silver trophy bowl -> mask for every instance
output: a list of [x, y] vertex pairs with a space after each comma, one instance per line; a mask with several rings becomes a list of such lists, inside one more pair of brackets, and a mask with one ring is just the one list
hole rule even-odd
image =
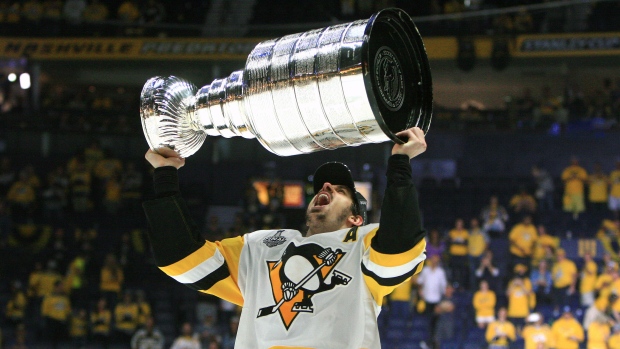
[[429, 130], [432, 114], [432, 80], [425, 48], [418, 30], [408, 14], [401, 9], [385, 9], [366, 19], [290, 35], [258, 43], [249, 55], [244, 68], [199, 89], [189, 82], [177, 77], [154, 77], [148, 80], [142, 89], [140, 114], [145, 137], [152, 150], [167, 146], [183, 157], [188, 157], [200, 148], [207, 136], [256, 138], [266, 149], [280, 156], [288, 156], [363, 144], [390, 141], [404, 143], [395, 134], [410, 127], [419, 126], [425, 133]]

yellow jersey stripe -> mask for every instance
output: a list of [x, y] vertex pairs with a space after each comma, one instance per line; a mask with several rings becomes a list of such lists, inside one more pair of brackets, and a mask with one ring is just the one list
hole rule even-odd
[[370, 248], [372, 239], [375, 235], [378, 230], [378, 225], [377, 228], [374, 229], [367, 233], [364, 237], [363, 241], [364, 245], [364, 249], [366, 249]]
[[385, 267], [374, 263], [364, 256], [362, 263], [367, 270], [384, 279], [396, 278], [411, 272], [412, 270], [426, 259], [425, 253], [422, 253], [412, 260], [410, 260], [405, 264], [393, 267]]
[[[381, 306], [383, 301], [384, 297], [392, 292], [396, 288], [404, 282], [410, 282], [411, 277], [405, 278], [401, 283], [393, 285], [382, 285], [376, 280], [372, 277], [368, 275], [363, 275], [365, 283], [375, 302], [379, 306]], [[418, 274], [422, 270], [423, 264], [421, 262], [413, 273], [413, 275]]]
[[200, 291], [204, 293], [210, 294], [223, 299], [231, 303], [235, 304], [239, 306], [243, 306], [244, 300], [240, 290], [236, 282], [230, 276], [216, 283], [211, 287], [208, 290]]
[[232, 238], [224, 239], [219, 242], [217, 242], [219, 249], [227, 263], [229, 271], [233, 281], [237, 286], [238, 280], [239, 258], [245, 242], [243, 236], [239, 236]]
[[420, 240], [413, 248], [408, 251], [398, 254], [385, 254], [378, 252], [371, 248], [370, 249], [369, 260], [373, 263], [380, 266], [385, 267], [395, 267], [404, 265], [415, 259], [419, 256], [424, 254], [426, 245], [425, 239]]
[[163, 272], [170, 276], [175, 276], [183, 274], [194, 268], [202, 263], [207, 259], [211, 258], [215, 254], [216, 248], [216, 244], [212, 242], [206, 241], [204, 245], [189, 255], [178, 261], [170, 265], [166, 266], [160, 268]]

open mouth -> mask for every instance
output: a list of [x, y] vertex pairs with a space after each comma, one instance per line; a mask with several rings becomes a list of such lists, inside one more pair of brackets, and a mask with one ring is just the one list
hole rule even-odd
[[326, 193], [324, 192], [322, 192], [318, 194], [315, 201], [315, 206], [324, 206], [328, 205], [331, 201], [331, 197]]

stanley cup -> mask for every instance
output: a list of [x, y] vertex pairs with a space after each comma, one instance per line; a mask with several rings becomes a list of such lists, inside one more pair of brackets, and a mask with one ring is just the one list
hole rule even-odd
[[385, 9], [367, 19], [304, 32], [262, 42], [255, 47], [247, 58], [245, 69], [233, 72], [229, 77], [218, 79], [199, 89], [189, 82], [176, 77], [153, 77], [146, 82], [141, 94], [141, 118], [144, 134], [151, 149], [170, 147], [183, 157], [188, 157], [197, 151], [208, 136], [256, 138], [266, 149], [280, 156], [287, 156], [391, 140], [398, 143], [404, 143], [395, 134], [402, 130], [417, 126], [428, 132], [432, 114], [432, 83], [430, 69], [422, 38], [409, 15], [401, 9]]

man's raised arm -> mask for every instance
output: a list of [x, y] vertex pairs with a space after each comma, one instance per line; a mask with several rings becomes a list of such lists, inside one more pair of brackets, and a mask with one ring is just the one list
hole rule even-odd
[[412, 177], [410, 159], [424, 152], [427, 148], [423, 131], [416, 127], [402, 132], [396, 135], [409, 139], [406, 143], [393, 145], [392, 156], [388, 159], [387, 180], [387, 185], [383, 200], [379, 229], [372, 241], [372, 248], [379, 252], [389, 254], [396, 254], [408, 251], [424, 238], [426, 234], [422, 226], [417, 193]]
[[153, 177], [156, 199], [146, 201], [143, 205], [149, 226], [149, 236], [157, 266], [164, 272], [177, 281], [193, 289], [212, 294], [239, 305], [243, 305], [243, 299], [237, 281], [239, 258], [244, 242], [243, 237], [237, 237], [215, 242], [206, 241], [201, 237], [199, 229], [190, 215], [187, 207], [179, 192], [178, 175], [177, 170], [185, 164], [185, 160], [176, 156], [175, 152], [166, 148], [157, 153], [151, 150], [146, 153], [145, 158], [155, 169]]
[[367, 251], [362, 262], [362, 270], [368, 287], [378, 305], [381, 305], [384, 296], [413, 275], [421, 271], [425, 257], [425, 232], [422, 227], [417, 194], [412, 178], [410, 159], [420, 154], [426, 150], [426, 144], [423, 131], [417, 127], [397, 133], [399, 137], [408, 139], [407, 143], [394, 145], [391, 156], [388, 161], [387, 180], [387, 186], [383, 200], [379, 227], [375, 234], [370, 233], [366, 237], [371, 239], [369, 245], [366, 240]]

